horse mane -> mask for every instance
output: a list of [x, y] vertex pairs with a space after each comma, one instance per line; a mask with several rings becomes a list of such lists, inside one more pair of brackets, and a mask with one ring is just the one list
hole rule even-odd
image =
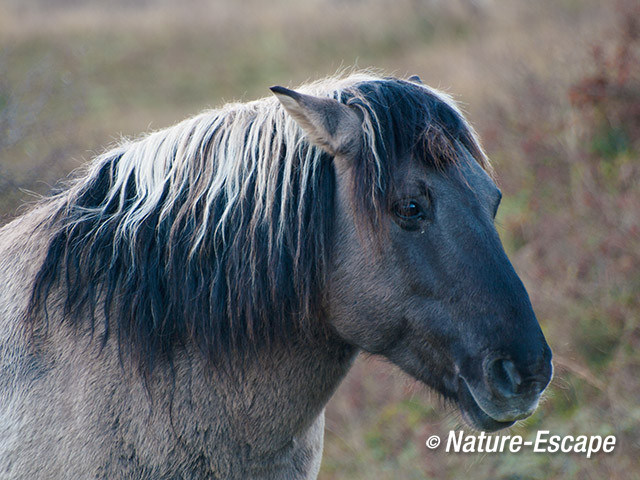
[[[322, 308], [333, 230], [335, 175], [331, 155], [308, 143], [302, 131], [273, 97], [246, 103], [236, 103], [205, 112], [169, 128], [121, 144], [92, 161], [70, 187], [45, 200], [54, 213], [37, 227], [47, 240], [46, 255], [34, 281], [28, 315], [31, 322], [44, 317], [47, 325], [55, 288], [63, 291], [63, 321], [99, 331], [104, 343], [112, 336], [139, 360], [141, 368], [149, 372], [160, 357], [170, 357], [178, 345], [194, 344], [213, 362], [230, 354], [290, 340], [296, 335], [324, 330]], [[484, 168], [490, 168], [474, 132], [449, 97], [427, 87], [406, 81], [359, 72], [343, 77], [335, 76], [299, 89], [306, 93], [331, 97], [360, 110], [363, 118], [364, 146], [354, 166], [353, 206], [361, 211], [361, 221], [375, 227], [387, 207], [397, 160], [406, 152], [436, 167], [457, 162], [456, 144], [462, 144]]]

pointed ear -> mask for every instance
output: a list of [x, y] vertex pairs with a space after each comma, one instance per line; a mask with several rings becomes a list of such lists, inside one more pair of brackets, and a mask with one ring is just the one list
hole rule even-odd
[[312, 143], [319, 146], [332, 155], [346, 154], [359, 147], [362, 134], [362, 122], [357, 113], [351, 108], [333, 99], [317, 97], [300, 93], [280, 86], [272, 86], [271, 90], [279, 100], [287, 112], [292, 116], [307, 135]]
[[423, 84], [423, 83], [419, 76], [417, 75], [411, 75], [407, 80], [414, 83]]

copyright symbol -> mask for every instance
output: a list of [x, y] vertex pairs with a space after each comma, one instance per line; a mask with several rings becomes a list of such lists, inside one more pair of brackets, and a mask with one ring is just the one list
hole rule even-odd
[[440, 442], [440, 437], [436, 435], [432, 435], [425, 441], [427, 448], [431, 449], [435, 449], [439, 446]]

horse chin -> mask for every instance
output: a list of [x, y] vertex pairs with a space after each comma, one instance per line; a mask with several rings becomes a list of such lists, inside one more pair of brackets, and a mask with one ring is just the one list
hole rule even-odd
[[460, 377], [458, 381], [457, 399], [457, 403], [463, 418], [468, 425], [475, 429], [490, 432], [494, 432], [512, 426], [516, 421], [500, 421], [496, 420], [490, 416], [478, 405], [465, 381]]

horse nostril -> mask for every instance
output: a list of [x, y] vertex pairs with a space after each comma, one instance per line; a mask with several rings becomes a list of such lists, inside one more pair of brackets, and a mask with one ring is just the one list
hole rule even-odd
[[492, 391], [497, 395], [506, 398], [515, 397], [518, 393], [522, 382], [522, 378], [518, 372], [514, 363], [507, 359], [499, 358], [490, 362], [486, 372], [487, 382]]

